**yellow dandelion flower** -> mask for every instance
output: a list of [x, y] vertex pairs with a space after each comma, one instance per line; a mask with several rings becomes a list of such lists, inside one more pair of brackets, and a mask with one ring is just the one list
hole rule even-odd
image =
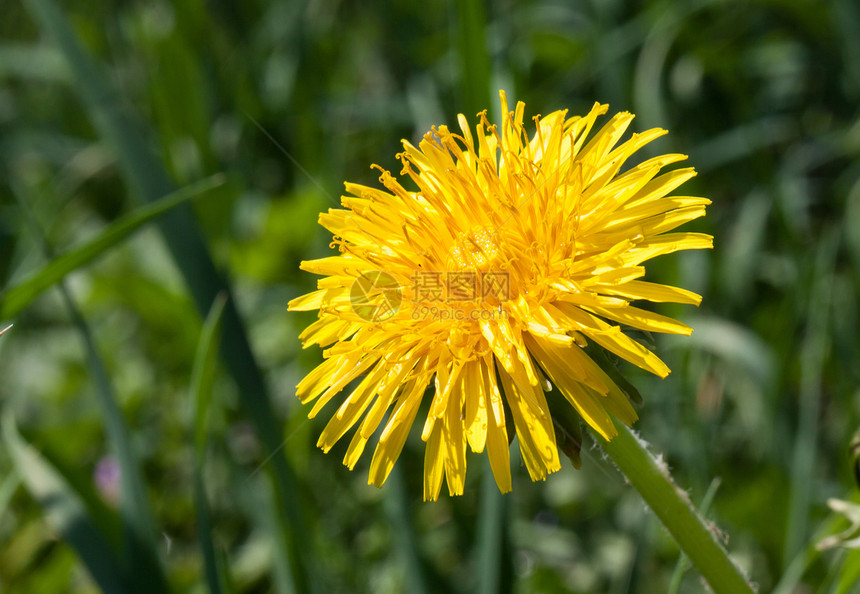
[[[319, 310], [318, 319], [299, 336], [304, 344], [324, 347], [324, 361], [301, 381], [296, 392], [313, 418], [334, 398], [339, 404], [317, 443], [326, 452], [357, 423], [343, 462], [352, 470], [374, 432], [383, 425], [370, 466], [369, 483], [383, 485], [424, 402], [424, 500], [436, 500], [445, 476], [450, 494], [463, 494], [467, 447], [478, 454], [486, 448], [493, 474], [501, 492], [511, 491], [509, 445], [515, 434], [529, 475], [535, 481], [560, 468], [556, 436], [544, 391], [554, 385], [583, 420], [607, 440], [616, 435], [611, 416], [630, 426], [638, 417], [624, 393], [584, 351], [589, 341], [663, 378], [670, 370], [656, 355], [623, 332], [621, 327], [688, 335], [692, 329], [674, 320], [631, 305], [631, 300], [699, 304], [701, 297], [684, 289], [643, 281], [645, 260], [680, 250], [713, 247], [710, 235], [669, 231], [704, 214], [707, 198], [667, 195], [696, 174], [691, 167], [660, 173], [664, 167], [687, 158], [679, 153], [656, 157], [620, 173], [623, 163], [637, 150], [666, 132], [652, 129], [619, 143], [634, 115], [617, 113], [589, 140], [589, 133], [608, 106], [596, 104], [585, 117], [568, 117], [565, 110], [534, 118], [535, 132], [529, 137], [523, 124], [524, 103], [509, 113], [505, 93], [500, 91], [503, 119], [501, 128], [491, 125], [483, 112], [473, 134], [464, 116], [459, 115], [460, 135], [441, 125], [425, 135], [417, 147], [403, 140], [402, 171], [416, 186], [411, 191], [380, 167], [383, 190], [347, 182], [342, 207], [320, 215], [319, 223], [333, 233], [339, 255], [302, 262], [302, 269], [322, 276], [315, 291], [290, 302], [289, 310]], [[340, 395], [355, 380], [350, 393]]]

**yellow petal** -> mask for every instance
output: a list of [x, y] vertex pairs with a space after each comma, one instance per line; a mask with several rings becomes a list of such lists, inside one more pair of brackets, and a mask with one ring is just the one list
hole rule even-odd
[[560, 464], [553, 426], [543, 391], [539, 386], [532, 386], [526, 379], [524, 369], [518, 365], [514, 368], [514, 377], [502, 369], [499, 374], [504, 388], [505, 398], [511, 410], [522, 455], [530, 476], [534, 480], [544, 480], [547, 474], [560, 470]]
[[381, 487], [385, 482], [402, 450], [405, 441], [419, 408], [426, 385], [426, 378], [423, 382], [420, 378], [405, 386], [399, 398], [394, 412], [390, 417], [380, 437], [370, 465], [369, 484]]
[[647, 331], [675, 334], [689, 336], [693, 330], [688, 326], [671, 318], [642, 309], [630, 306], [623, 308], [607, 308], [588, 306], [586, 309], [604, 318], [611, 319], [631, 327]]
[[343, 464], [351, 470], [353, 470], [362, 453], [369, 438], [364, 437], [358, 430], [353, 436], [343, 460]]
[[512, 490], [512, 481], [510, 467], [510, 453], [508, 436], [503, 415], [501, 419], [502, 423], [497, 423], [495, 415], [488, 415], [487, 436], [487, 449], [490, 465], [496, 482], [501, 492], [506, 493]]
[[655, 354], [634, 340], [623, 334], [619, 327], [610, 325], [589, 313], [577, 307], [564, 303], [558, 303], [555, 309], [559, 316], [566, 319], [584, 334], [609, 351], [634, 364], [661, 377], [666, 377], [670, 370]]
[[647, 300], [652, 302], [675, 303], [689, 304], [698, 306], [701, 302], [701, 296], [688, 290], [671, 286], [643, 281], [634, 280], [618, 285], [591, 285], [595, 291], [617, 295], [633, 300]]
[[445, 464], [445, 457], [446, 451], [443, 446], [442, 431], [443, 430], [442, 423], [436, 423], [427, 439], [425, 448], [424, 467], [424, 478], [423, 482], [424, 490], [424, 501], [436, 501], [438, 497], [441, 486]]
[[713, 247], [713, 238], [709, 235], [698, 233], [667, 233], [647, 240], [633, 248], [625, 255], [625, 259], [628, 264], [636, 265], [648, 259], [686, 249], [709, 249]]
[[[328, 387], [316, 401], [312, 409], [308, 414], [309, 418], [314, 418], [327, 403], [335, 396], [341, 392], [348, 383], [362, 374], [379, 360], [379, 354], [369, 354], [362, 359], [355, 366], [350, 364], [355, 358], [349, 358], [339, 359], [341, 365], [331, 379], [331, 383]], [[310, 401], [314, 395], [309, 393], [303, 402]]]
[[448, 400], [447, 408], [445, 412], [442, 436], [446, 451], [444, 461], [445, 475], [450, 495], [461, 495], [464, 489], [466, 470], [466, 442], [464, 420], [461, 412], [463, 394], [459, 388], [454, 388]]
[[378, 365], [372, 372], [368, 374], [342, 404], [321, 433], [317, 445], [326, 452], [355, 424], [373, 400], [385, 369], [384, 365]]
[[326, 294], [327, 290], [318, 290], [294, 299], [289, 302], [288, 307], [288, 311], [306, 311], [318, 309], [322, 306], [324, 298]]
[[487, 416], [488, 398], [481, 367], [481, 360], [474, 360], [465, 364], [462, 374], [461, 385], [464, 395], [464, 419], [466, 430], [467, 440], [473, 452], [482, 453], [486, 443], [488, 426]]
[[532, 339], [530, 345], [534, 350], [539, 361], [554, 384], [576, 410], [579, 415], [605, 439], [609, 440], [617, 434], [611, 418], [599, 400], [580, 387], [580, 380], [571, 373], [572, 366], [566, 366], [561, 357], [561, 352], [571, 352], [579, 347], [570, 347], [565, 351], [556, 351], [550, 344], [544, 349], [539, 339]]

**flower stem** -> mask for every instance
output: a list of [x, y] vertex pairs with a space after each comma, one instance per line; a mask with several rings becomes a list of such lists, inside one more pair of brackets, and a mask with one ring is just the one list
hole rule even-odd
[[665, 467], [659, 463], [627, 426], [615, 420], [618, 435], [610, 441], [597, 437], [603, 448], [657, 516], [716, 594], [737, 594], [754, 592], [747, 579], [729, 557], [728, 553], [709, 528], [707, 522], [692, 506], [686, 494], [676, 486]]

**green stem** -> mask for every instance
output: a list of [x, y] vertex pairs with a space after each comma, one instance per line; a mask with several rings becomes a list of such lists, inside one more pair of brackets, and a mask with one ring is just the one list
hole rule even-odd
[[676, 486], [665, 467], [648, 452], [644, 443], [637, 438], [627, 426], [615, 420], [618, 435], [609, 442], [597, 437], [603, 448], [657, 516], [716, 594], [752, 594], [754, 591], [738, 567], [733, 563], [724, 547], [720, 544], [702, 516], [695, 510], [685, 492]]
[[487, 51], [485, 31], [487, 24], [485, 12], [484, 0], [460, 0], [455, 2], [458, 22], [457, 33], [461, 65], [460, 78], [462, 109], [470, 122], [482, 110], [487, 109], [490, 119], [495, 111], [493, 107], [494, 101], [498, 106], [498, 97], [493, 101], [490, 89], [490, 75], [491, 69], [490, 58]]

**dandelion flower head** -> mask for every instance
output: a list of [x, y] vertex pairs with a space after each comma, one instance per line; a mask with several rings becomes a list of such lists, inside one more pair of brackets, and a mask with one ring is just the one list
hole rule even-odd
[[585, 117], [569, 117], [565, 109], [534, 119], [533, 135], [524, 127], [524, 103], [511, 112], [501, 91], [502, 126], [490, 125], [484, 112], [473, 130], [463, 115], [458, 116], [460, 133], [436, 126], [415, 146], [403, 140], [401, 181], [380, 167], [382, 189], [347, 183], [342, 207], [320, 214], [319, 223], [333, 234], [338, 255], [301, 263], [302, 269], [322, 276], [317, 290], [290, 302], [290, 310], [319, 310], [318, 319], [299, 336], [305, 346], [320, 345], [325, 360], [302, 380], [296, 391], [312, 418], [333, 400], [338, 404], [317, 443], [326, 452], [356, 425], [343, 462], [352, 470], [377, 429], [382, 428], [370, 463], [369, 482], [380, 487], [389, 474], [420, 411], [424, 446], [424, 499], [436, 500], [445, 477], [450, 494], [463, 494], [468, 449], [480, 454], [485, 448], [499, 490], [511, 491], [509, 445], [515, 435], [529, 476], [537, 481], [560, 468], [557, 435], [545, 392], [555, 388], [580, 418], [606, 440], [617, 434], [611, 417], [630, 425], [638, 418], [625, 393], [584, 350], [591, 343], [663, 378], [670, 369], [653, 353], [621, 328], [688, 335], [692, 329], [677, 321], [630, 304], [635, 300], [699, 304], [701, 297], [684, 289], [643, 281], [645, 260], [680, 250], [712, 247], [710, 235], [672, 230], [705, 214], [706, 198], [668, 195], [696, 173], [689, 167], [660, 172], [687, 157], [677, 154], [658, 156], [621, 171], [626, 160], [644, 145], [666, 133], [659, 128], [636, 134], [619, 144], [634, 115], [619, 112], [592, 135], [597, 119], [609, 108], [596, 103]]

